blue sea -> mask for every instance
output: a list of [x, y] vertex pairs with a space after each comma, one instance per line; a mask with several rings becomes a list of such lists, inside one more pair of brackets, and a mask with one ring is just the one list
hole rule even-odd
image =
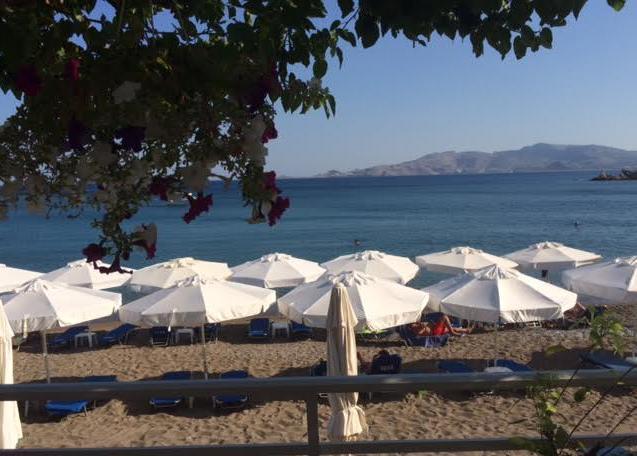
[[[280, 223], [274, 227], [247, 224], [248, 208], [243, 208], [238, 187], [226, 190], [220, 185], [213, 184], [214, 204], [212, 211], [188, 225], [181, 220], [186, 206], [154, 204], [136, 216], [136, 223], [156, 222], [159, 229], [158, 251], [154, 262], [186, 256], [226, 262], [233, 265], [276, 251], [321, 262], [339, 255], [363, 249], [374, 249], [411, 257], [463, 245], [473, 246], [495, 254], [504, 254], [544, 240], [550, 240], [593, 251], [608, 257], [637, 254], [637, 182], [591, 182], [594, 173], [571, 173], [514, 174], [281, 180], [280, 185], [291, 200], [291, 208]], [[0, 263], [46, 272], [78, 258], [85, 245], [98, 239], [98, 233], [90, 227], [91, 213], [74, 220], [57, 214], [48, 219], [21, 211], [10, 215], [10, 220], [0, 223]], [[412, 285], [423, 286], [442, 279], [437, 275], [422, 272]], [[149, 264], [140, 252], [131, 259], [130, 266], [139, 267]], [[359, 247], [353, 245], [356, 238], [362, 243]]]

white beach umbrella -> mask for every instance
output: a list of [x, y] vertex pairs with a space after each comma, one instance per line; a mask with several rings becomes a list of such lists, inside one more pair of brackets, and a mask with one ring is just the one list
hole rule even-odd
[[40, 331], [42, 335], [42, 343], [47, 379], [50, 383], [50, 373], [46, 340], [46, 331], [51, 329], [72, 326], [113, 315], [121, 305], [121, 295], [117, 293], [95, 290], [36, 279], [16, 289], [10, 294], [3, 296], [4, 308], [9, 322], [15, 333], [21, 332]]
[[325, 269], [314, 262], [302, 259], [296, 258], [287, 254], [279, 253], [274, 253], [263, 256], [256, 260], [246, 262], [232, 268], [233, 273], [230, 280], [251, 285], [269, 288], [286, 288], [293, 287], [316, 280], [325, 273]]
[[134, 291], [146, 293], [155, 291], [164, 288], [168, 288], [185, 279], [197, 276], [207, 279], [224, 279], [230, 276], [232, 272], [226, 263], [197, 260], [190, 257], [183, 257], [152, 265], [135, 271], [127, 284]]
[[[349, 299], [347, 290], [341, 283], [332, 288], [327, 316], [327, 375], [332, 376], [354, 376], [358, 375], [356, 343], [354, 329], [357, 325], [358, 321]], [[350, 392], [346, 393], [334, 393], [328, 394], [328, 398], [332, 412], [328, 424], [328, 439], [338, 441], [349, 440], [366, 431], [367, 428], [364, 411], [357, 405], [358, 393]]]
[[408, 258], [387, 254], [383, 252], [371, 250], [351, 254], [343, 255], [321, 264], [326, 269], [333, 274], [350, 271], [359, 271], [370, 275], [404, 284], [413, 279], [418, 272], [419, 267]]
[[0, 293], [8, 292], [21, 285], [42, 275], [42, 273], [33, 271], [9, 267], [4, 264], [0, 264]]
[[[22, 431], [18, 409], [16, 401], [0, 401], [0, 449], [15, 449], [19, 441], [22, 437]], [[1, 304], [0, 305], [0, 384], [14, 384], [13, 367], [13, 358], [12, 339], [14, 333], [10, 326]]]
[[[62, 267], [42, 275], [40, 278], [44, 280], [57, 282], [77, 286], [100, 290], [117, 287], [124, 285], [131, 277], [130, 273], [113, 272], [108, 274], [102, 273], [91, 263], [84, 260], [78, 260], [68, 263]], [[108, 267], [108, 264], [98, 261], [97, 267]]]
[[207, 377], [207, 360], [205, 349], [204, 325], [210, 323], [219, 323], [258, 315], [268, 310], [276, 301], [275, 291], [259, 287], [217, 279], [207, 279], [196, 276], [184, 280], [169, 288], [162, 289], [123, 306], [119, 310], [120, 319], [124, 322], [144, 326], [201, 326], [202, 345], [204, 365], [204, 373]]
[[605, 304], [628, 304], [637, 303], [637, 256], [618, 258], [611, 261], [590, 265], [575, 269], [567, 270], [562, 273], [562, 282], [566, 288], [579, 294], [594, 298]]
[[416, 256], [416, 263], [420, 266], [431, 272], [435, 272], [451, 274], [460, 274], [478, 270], [488, 266], [497, 265], [504, 268], [513, 268], [518, 267], [516, 263], [508, 259], [489, 254], [481, 250], [470, 247], [463, 246], [461, 247], [454, 247], [449, 250], [420, 256]]
[[366, 328], [373, 330], [381, 330], [414, 322], [418, 320], [428, 300], [428, 294], [424, 292], [390, 281], [354, 271], [341, 273], [337, 275], [325, 275], [318, 280], [298, 287], [285, 295], [278, 300], [279, 311], [292, 320], [313, 327], [325, 328], [332, 290], [337, 284], [342, 284], [346, 289], [358, 322], [355, 329], [360, 332]]
[[519, 323], [562, 318], [564, 311], [576, 306], [577, 294], [540, 280], [511, 269], [504, 269], [497, 266], [490, 266], [481, 270], [454, 277], [422, 289], [431, 295], [429, 307], [462, 319], [483, 322]]
[[567, 269], [574, 268], [593, 263], [601, 259], [600, 255], [566, 246], [560, 243], [547, 241], [535, 244], [521, 250], [505, 255], [505, 257], [518, 263], [521, 270], [557, 271]]

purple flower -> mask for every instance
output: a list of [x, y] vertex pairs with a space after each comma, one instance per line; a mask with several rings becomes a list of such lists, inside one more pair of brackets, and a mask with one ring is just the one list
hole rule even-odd
[[67, 62], [65, 66], [65, 76], [71, 81], [75, 82], [79, 80], [79, 75], [80, 63], [79, 59], [75, 58], [70, 58]]
[[164, 177], [156, 176], [153, 179], [149, 188], [150, 195], [158, 196], [162, 201], [168, 201], [168, 194], [172, 180], [172, 179]]
[[213, 203], [212, 194], [210, 194], [204, 197], [202, 192], [199, 192], [196, 197], [187, 194], [187, 197], [190, 207], [186, 214], [184, 214], [183, 219], [188, 224], [198, 217], [204, 212], [208, 212]]
[[15, 83], [17, 88], [28, 96], [36, 96], [42, 91], [42, 80], [38, 73], [37, 69], [32, 65], [22, 65], [18, 70], [15, 79]]
[[263, 173], [263, 183], [265, 190], [274, 192], [277, 194], [281, 193], [281, 190], [277, 187], [276, 182], [276, 173], [275, 171], [271, 171], [269, 172]]
[[127, 126], [116, 131], [115, 136], [116, 138], [121, 140], [121, 146], [125, 149], [131, 149], [136, 152], [141, 151], [143, 142], [145, 138], [145, 127], [135, 126]]
[[106, 254], [106, 250], [100, 244], [91, 243], [82, 250], [82, 254], [87, 258], [87, 262], [91, 262], [94, 263], [102, 259]]
[[285, 198], [278, 196], [273, 203], [271, 208], [267, 216], [268, 220], [268, 224], [271, 226], [275, 225], [282, 216], [285, 211], [290, 207], [290, 203], [289, 198]]
[[273, 124], [266, 127], [261, 138], [261, 142], [265, 144], [265, 143], [269, 142], [269, 140], [278, 138], [278, 133], [274, 125], [275, 124]]

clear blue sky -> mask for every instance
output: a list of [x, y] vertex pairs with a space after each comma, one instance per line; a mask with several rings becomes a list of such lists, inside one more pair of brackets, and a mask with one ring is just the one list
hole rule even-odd
[[[342, 170], [411, 159], [427, 153], [449, 150], [504, 150], [541, 142], [580, 144], [599, 144], [637, 150], [637, 2], [629, 2], [622, 12], [616, 13], [601, 0], [589, 0], [578, 21], [560, 29], [554, 29], [554, 48], [529, 54], [520, 62], [511, 56], [503, 61], [495, 52], [489, 51], [479, 59], [474, 58], [469, 42], [435, 39], [429, 46], [412, 48], [411, 44], [403, 39], [387, 38], [371, 49], [346, 48], [343, 69], [333, 64], [325, 81], [337, 98], [337, 116], [328, 120], [322, 111], [303, 115], [279, 115], [277, 122], [280, 138], [271, 142], [268, 166], [285, 175], [305, 176], [332, 169]], [[4, 118], [14, 110], [15, 101], [6, 96], [1, 98], [0, 119]]]

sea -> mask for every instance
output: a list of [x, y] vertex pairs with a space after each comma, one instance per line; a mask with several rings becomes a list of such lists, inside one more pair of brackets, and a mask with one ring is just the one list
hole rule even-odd
[[[220, 182], [211, 184], [214, 200], [212, 210], [190, 224], [182, 222], [185, 206], [154, 203], [137, 214], [133, 223], [156, 222], [159, 232], [156, 258], [147, 261], [142, 253], [134, 254], [127, 266], [142, 267], [158, 261], [187, 256], [227, 263], [232, 266], [273, 252], [281, 252], [320, 262], [355, 251], [371, 249], [410, 257], [448, 249], [455, 246], [471, 246], [499, 256], [545, 240], [555, 241], [601, 254], [606, 257], [637, 255], [637, 181], [591, 182], [594, 172], [554, 172], [521, 174], [340, 178], [328, 179], [284, 179], [278, 183], [291, 202], [291, 207], [277, 226], [247, 224], [249, 209], [242, 206], [240, 191], [237, 186], [225, 190]], [[80, 258], [83, 246], [97, 240], [99, 233], [89, 226], [96, 213], [87, 212], [74, 219], [57, 213], [47, 218], [18, 210], [0, 225], [0, 263], [45, 272]], [[429, 285], [445, 277], [422, 271], [410, 285], [418, 287]]]

